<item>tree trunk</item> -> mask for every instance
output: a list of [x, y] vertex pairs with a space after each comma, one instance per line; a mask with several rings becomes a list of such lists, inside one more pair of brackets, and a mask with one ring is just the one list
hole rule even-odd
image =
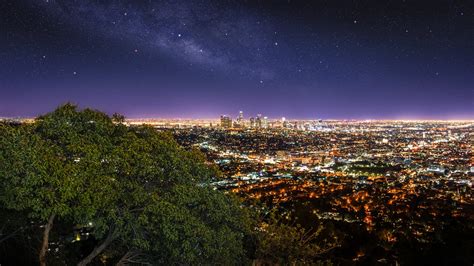
[[94, 249], [90, 254], [77, 264], [77, 266], [84, 266], [88, 264], [98, 255], [108, 246], [115, 240], [115, 236], [113, 232], [114, 231], [110, 231], [106, 239], [100, 245], [95, 247]]
[[43, 234], [43, 237], [42, 244], [40, 252], [39, 257], [40, 266], [46, 266], [46, 257], [48, 249], [49, 239], [49, 234], [53, 226], [53, 222], [55, 217], [55, 214], [53, 214], [49, 217], [48, 222], [45, 226]]

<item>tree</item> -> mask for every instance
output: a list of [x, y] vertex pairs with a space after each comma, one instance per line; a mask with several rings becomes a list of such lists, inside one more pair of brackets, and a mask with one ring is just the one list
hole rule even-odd
[[56, 219], [60, 219], [78, 222], [90, 219], [97, 211], [111, 202], [114, 198], [113, 183], [110, 178], [110, 168], [106, 168], [101, 162], [110, 144], [104, 134], [113, 130], [113, 123], [103, 114], [89, 110], [77, 113], [75, 105], [65, 104], [52, 113], [37, 119], [34, 124], [2, 129], [0, 145], [0, 174], [1, 190], [0, 201], [6, 208], [23, 211], [27, 211], [30, 217], [46, 222], [43, 232], [43, 238], [39, 254], [39, 263], [45, 266], [50, 232]]
[[276, 264], [293, 264], [314, 264], [317, 262], [325, 265], [323, 256], [335, 248], [340, 247], [340, 242], [337, 238], [337, 236], [324, 234], [325, 227], [320, 223], [315, 229], [308, 229], [304, 228], [298, 224], [294, 225], [290, 224], [284, 219], [277, 219], [273, 211], [267, 220], [262, 220], [257, 231], [257, 247], [255, 255], [257, 259], [255, 264], [259, 265]]
[[188, 151], [181, 147], [170, 134], [158, 132], [151, 127], [126, 127], [122, 116], [114, 115], [113, 119], [103, 113], [89, 109], [79, 111], [75, 105], [65, 104], [53, 112], [37, 118], [33, 124], [24, 124], [17, 127], [1, 126], [0, 131], [0, 202], [5, 208], [27, 212], [31, 218], [44, 222], [42, 242], [38, 257], [40, 264], [45, 266], [50, 234], [55, 222], [89, 228], [92, 237], [98, 243], [89, 253], [80, 257], [79, 265], [86, 265], [108, 250], [109, 246], [125, 251], [124, 257], [130, 257], [130, 252], [139, 252], [155, 262], [166, 263], [209, 263], [216, 262], [239, 263], [244, 256], [243, 239], [249, 231], [248, 215], [238, 200], [213, 189], [207, 185], [216, 172], [205, 164], [203, 155], [194, 150]]
[[124, 123], [125, 121], [125, 116], [122, 115], [118, 113], [114, 113], [112, 116], [112, 121], [115, 123]]

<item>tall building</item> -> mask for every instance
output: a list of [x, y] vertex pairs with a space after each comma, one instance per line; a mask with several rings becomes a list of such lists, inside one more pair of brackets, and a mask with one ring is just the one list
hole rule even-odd
[[288, 122], [285, 117], [282, 117], [281, 122], [283, 128], [287, 128], [288, 126]]
[[232, 126], [232, 119], [229, 117], [225, 115], [221, 115], [220, 119], [221, 123], [221, 127], [226, 128], [231, 128]]
[[262, 127], [264, 128], [268, 128], [268, 118], [266, 115], [263, 119], [262, 123]]
[[242, 127], [244, 126], [244, 122], [243, 111], [239, 111], [239, 114], [237, 118], [235, 123], [235, 127]]
[[256, 122], [254, 117], [251, 117], [250, 120], [250, 126], [251, 128], [255, 128], [256, 126]]
[[256, 123], [255, 127], [258, 128], [262, 128], [262, 115], [260, 114], [258, 114], [255, 122]]
[[243, 112], [244, 111], [239, 111], [239, 115], [237, 119], [237, 120], [239, 123], [240, 125], [242, 123], [244, 119]]

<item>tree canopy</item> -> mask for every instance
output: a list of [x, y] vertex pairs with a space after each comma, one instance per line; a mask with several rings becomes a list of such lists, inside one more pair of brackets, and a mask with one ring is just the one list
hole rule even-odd
[[[52, 112], [37, 118], [33, 123], [14, 126], [2, 125], [0, 129], [0, 202], [3, 208], [28, 213], [29, 217], [45, 223], [39, 257], [41, 265], [52, 259], [48, 254], [48, 239], [54, 223], [69, 224], [80, 230], [87, 231], [89, 241], [97, 244], [82, 257], [76, 258], [80, 266], [98, 259], [101, 254], [106, 254], [112, 244], [115, 250], [122, 250], [124, 254], [116, 254], [116, 259], [131, 253], [139, 253], [143, 260], [163, 264], [241, 263], [245, 256], [243, 239], [250, 231], [251, 224], [248, 214], [237, 199], [209, 187], [208, 183], [217, 173], [205, 164], [203, 155], [194, 150], [185, 150], [170, 135], [145, 126], [135, 127], [125, 126], [123, 116], [116, 115], [112, 118], [101, 112], [89, 109], [79, 110], [75, 105], [65, 104]], [[77, 241], [75, 245], [81, 245], [81, 241]]]

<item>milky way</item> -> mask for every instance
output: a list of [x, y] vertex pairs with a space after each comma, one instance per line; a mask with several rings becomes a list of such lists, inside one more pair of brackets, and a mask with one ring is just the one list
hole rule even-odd
[[433, 1], [429, 3], [400, 1], [193, 1], [175, 1], [21, 0], [0, 2], [0, 91], [0, 116], [29, 116], [50, 110], [62, 102], [69, 101], [111, 112], [118, 111], [130, 116], [199, 117], [216, 117], [223, 113], [234, 114], [241, 110], [250, 115], [262, 113], [271, 117], [316, 118], [473, 118], [474, 47], [473, 6], [469, 1]]
[[[104, 3], [100, 4], [96, 1], [86, 1], [72, 2], [42, 2], [46, 12], [52, 12], [73, 27], [84, 28], [94, 34], [110, 36], [112, 41], [122, 41], [137, 47], [134, 51], [138, 52], [144, 49], [151, 50], [155, 49], [169, 54], [191, 64], [197, 64], [212, 70], [229, 71], [237, 71], [242, 74], [253, 76], [263, 79], [271, 78], [271, 70], [267, 69], [261, 59], [267, 51], [264, 41], [271, 38], [268, 33], [273, 28], [267, 22], [265, 26], [259, 21], [257, 16], [253, 16], [244, 10], [237, 10], [223, 4], [185, 1], [152, 2], [136, 4], [122, 2]], [[244, 38], [250, 34], [254, 34], [256, 38]]]

